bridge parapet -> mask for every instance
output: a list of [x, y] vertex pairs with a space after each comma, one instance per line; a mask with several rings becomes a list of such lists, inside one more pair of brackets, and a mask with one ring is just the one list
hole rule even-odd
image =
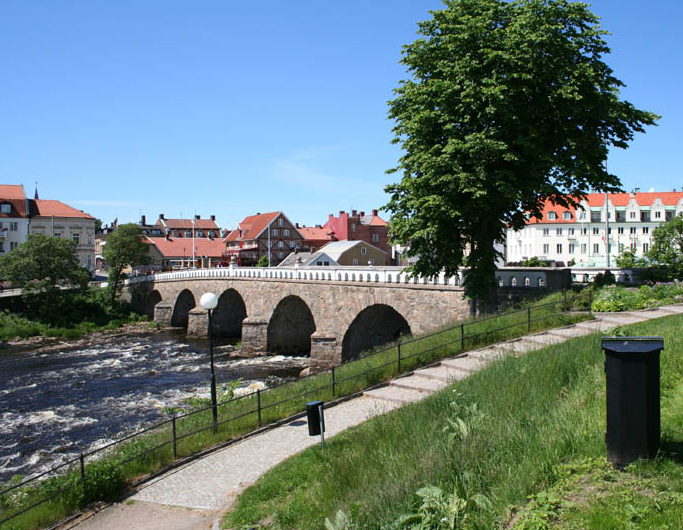
[[127, 281], [131, 284], [150, 281], [206, 279], [248, 279], [285, 281], [299, 281], [304, 280], [324, 283], [329, 282], [352, 282], [413, 285], [449, 286], [458, 287], [462, 285], [463, 273], [459, 272], [456, 276], [446, 276], [443, 272], [438, 275], [431, 277], [412, 276], [402, 267], [376, 267], [321, 267], [267, 268], [261, 267], [239, 268], [235, 267], [176, 271], [136, 277]]

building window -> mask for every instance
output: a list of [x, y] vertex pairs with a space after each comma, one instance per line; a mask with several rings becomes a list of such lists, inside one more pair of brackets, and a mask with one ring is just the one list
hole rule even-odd
[[587, 252], [587, 244], [583, 243], [581, 245], [581, 254], [586, 254]]
[[354, 222], [352, 225], [351, 223], [351, 232], [355, 232], [356, 230], [356, 226]]
[[556, 253], [558, 254], [562, 254], [562, 244], [557, 244], [556, 249]]
[[365, 247], [361, 247], [361, 253], [362, 255], [366, 255], [367, 253], [367, 248]]
[[629, 213], [629, 218], [632, 219], [636, 219], [636, 212], [633, 212], [633, 211]]
[[557, 215], [556, 213], [551, 211], [551, 212], [548, 213], [548, 219], [551, 220], [555, 220], [557, 219]]
[[561, 228], [557, 228], [556, 231], [556, 235], [561, 236], [563, 233], [563, 229]]
[[619, 235], [623, 235], [624, 233], [624, 227], [618, 227], [618, 233]]
[[271, 235], [274, 236], [278, 236], [279, 232], [278, 229], [272, 229], [271, 231]]
[[1, 204], [0, 205], [0, 213], [6, 214], [10, 214], [11, 212], [12, 207], [11, 204], [7, 203], [3, 203]]
[[524, 278], [524, 283], [525, 287], [529, 287], [531, 283], [529, 276]]
[[61, 233], [59, 232], [55, 232], [54, 235], [54, 237], [59, 238], [61, 237]]
[[77, 245], [81, 244], [80, 243], [80, 238], [79, 234], [75, 233], [73, 233], [72, 236], [72, 238]]
[[284, 248], [284, 243], [283, 241], [279, 241], [277, 246], [279, 247], [277, 248]]
[[374, 258], [373, 260], [372, 258], [368, 260], [368, 265], [373, 266], [374, 266], [375, 262], [374, 264]]
[[643, 253], [647, 253], [649, 250], [649, 243], [643, 243]]
[[593, 253], [594, 255], [598, 255], [599, 253], [599, 243], [598, 245], [597, 243], [593, 245]]
[[538, 281], [538, 285], [539, 287], [543, 287], [545, 286], [545, 282], [543, 278], [539, 278]]
[[630, 227], [630, 233], [631, 235], [635, 235], [636, 233], [636, 227]]
[[278, 225], [281, 226], [285, 223], [284, 222], [283, 218], [279, 217], [281, 218], [278, 218]]
[[573, 228], [568, 228], [568, 234], [569, 236], [573, 236], [575, 232], [575, 229]]
[[498, 283], [499, 287], [503, 287], [504, 285], [503, 279], [500, 277], [498, 277]]
[[10, 252], [18, 247], [18, 242], [10, 242]]
[[586, 218], [586, 212], [584, 211], [583, 210], [580, 214], [580, 220], [585, 220]]
[[516, 277], [512, 277], [510, 282], [510, 286], [512, 287], [516, 287], [517, 283]]
[[543, 228], [542, 235], [545, 236], [549, 236], [550, 234], [550, 229], [548, 228]]
[[575, 252], [575, 244], [571, 244], [571, 242], [568, 246], [568, 250], [569, 254], [574, 254]]
[[352, 264], [355, 266], [358, 266], [359, 263], [359, 259], [357, 258], [353, 258]]
[[582, 230], [582, 234], [585, 235], [589, 234], [588, 233], [588, 228], [584, 227]]
[[546, 256], [549, 252], [549, 244], [544, 244], [543, 247], [543, 252]]
[[661, 213], [662, 212], [659, 211], [655, 212], [655, 217], [656, 219], [660, 219], [661, 217]]
[[294, 248], [296, 246], [296, 242], [294, 241], [290, 241], [289, 243], [289, 247], [292, 248]]
[[4, 253], [5, 252], [4, 247], [4, 242], [2, 241], [0, 241], [0, 253]]
[[644, 234], [648, 234], [649, 232], [649, 227], [643, 227], [642, 229], [642, 233]]
[[278, 258], [280, 258], [280, 259], [284, 258], [284, 253], [280, 252], [278, 254]]
[[379, 234], [375, 234], [377, 233], [373, 234], [372, 235], [372, 240], [374, 243], [378, 243], [379, 241]]
[[18, 222], [11, 222], [10, 221], [9, 226], [10, 231], [18, 231]]
[[572, 217], [570, 212], [569, 211], [565, 211], [564, 213], [563, 211], [563, 219], [566, 220], [571, 220]]
[[599, 229], [598, 227], [594, 227], [592, 231], [593, 234], [595, 235], [599, 235]]
[[284, 231], [283, 229], [283, 234], [284, 236], [288, 236], [290, 235], [290, 231], [289, 229], [285, 229]]

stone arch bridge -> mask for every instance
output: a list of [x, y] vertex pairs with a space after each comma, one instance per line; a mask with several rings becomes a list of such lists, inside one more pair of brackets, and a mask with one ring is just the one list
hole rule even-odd
[[138, 310], [147, 314], [162, 325], [187, 328], [188, 334], [206, 335], [208, 328], [207, 312], [198, 305], [202, 294], [213, 291], [219, 298], [219, 303], [213, 314], [212, 333], [218, 337], [241, 338], [242, 349], [247, 352], [266, 352], [310, 355], [312, 369], [321, 369], [355, 358], [362, 351], [396, 339], [399, 335], [426, 332], [469, 315], [469, 304], [464, 298], [459, 277], [446, 278], [442, 276], [428, 279], [410, 277], [399, 268], [345, 268], [256, 269], [236, 268], [206, 269], [158, 274], [135, 278], [129, 281], [124, 295]]

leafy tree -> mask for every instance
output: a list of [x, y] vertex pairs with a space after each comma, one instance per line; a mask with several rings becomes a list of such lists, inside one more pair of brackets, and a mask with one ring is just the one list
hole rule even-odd
[[526, 267], [547, 267], [548, 263], [545, 261], [535, 256], [530, 258], [523, 261], [523, 266]]
[[652, 245], [647, 255], [651, 261], [666, 267], [675, 278], [683, 278], [683, 217], [677, 216], [660, 226], [653, 231], [653, 236]]
[[[8, 254], [0, 257], [0, 273], [2, 277], [23, 290], [23, 297], [30, 314], [49, 321], [55, 321], [54, 317], [63, 311], [68, 302], [75, 294], [84, 292], [91, 276], [88, 270], [82, 266], [77, 257], [75, 241], [65, 238], [57, 238], [39, 234], [29, 235], [26, 241]], [[62, 287], [69, 287], [69, 291], [63, 291]]]
[[445, 0], [445, 9], [432, 12], [433, 19], [419, 23], [420, 38], [404, 47], [402, 61], [412, 78], [401, 82], [389, 104], [389, 116], [395, 120], [394, 139], [404, 150], [397, 167], [388, 172], [402, 172], [402, 181], [385, 187], [391, 198], [385, 208], [392, 213], [390, 231], [393, 242], [410, 246], [409, 255], [419, 257], [410, 270], [421, 275], [434, 275], [443, 270], [451, 276], [462, 266], [468, 267], [465, 276], [466, 294], [476, 301], [480, 310], [494, 309], [496, 302], [495, 262], [498, 255], [493, 243], [503, 241], [506, 227], [521, 229], [531, 216], [539, 218], [545, 200], [565, 207], [576, 204], [589, 191], [618, 191], [620, 180], [607, 172], [604, 164], [610, 145], [626, 148], [633, 135], [659, 118], [619, 99], [620, 82], [600, 57], [609, 51], [602, 30], [587, 5], [561, 0]]
[[122, 277], [123, 269], [129, 266], [146, 265], [150, 262], [149, 246], [143, 242], [141, 228], [136, 224], [131, 223], [118, 226], [114, 232], [109, 235], [103, 248], [103, 257], [109, 268], [108, 280], [110, 291], [110, 302], [113, 307], [122, 286]]
[[268, 267], [269, 265], [269, 259], [268, 255], [264, 255], [259, 258], [259, 259], [256, 265], [258, 267]]
[[649, 263], [647, 259], [641, 257], [637, 257], [635, 248], [630, 248], [625, 250], [624, 250], [617, 256], [615, 261], [617, 266], [623, 268], [639, 268], [648, 267]]

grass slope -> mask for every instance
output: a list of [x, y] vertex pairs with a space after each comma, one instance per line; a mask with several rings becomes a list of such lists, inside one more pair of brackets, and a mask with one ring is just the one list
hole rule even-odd
[[[662, 455], [654, 462], [634, 465], [625, 473], [613, 472], [605, 462], [605, 380], [599, 335], [577, 339], [521, 357], [506, 359], [417, 404], [411, 405], [349, 430], [330, 440], [323, 454], [316, 446], [275, 468], [241, 496], [235, 510], [225, 517], [223, 528], [325, 529], [325, 518], [330, 518], [327, 528], [478, 528], [679, 528], [683, 515], [683, 476], [680, 451], [683, 445], [683, 337], [675, 331], [683, 326], [683, 315], [621, 328], [621, 334], [664, 336], [666, 348], [662, 354]], [[605, 487], [605, 482], [617, 484], [611, 494]], [[623, 522], [621, 512], [629, 514]]]

